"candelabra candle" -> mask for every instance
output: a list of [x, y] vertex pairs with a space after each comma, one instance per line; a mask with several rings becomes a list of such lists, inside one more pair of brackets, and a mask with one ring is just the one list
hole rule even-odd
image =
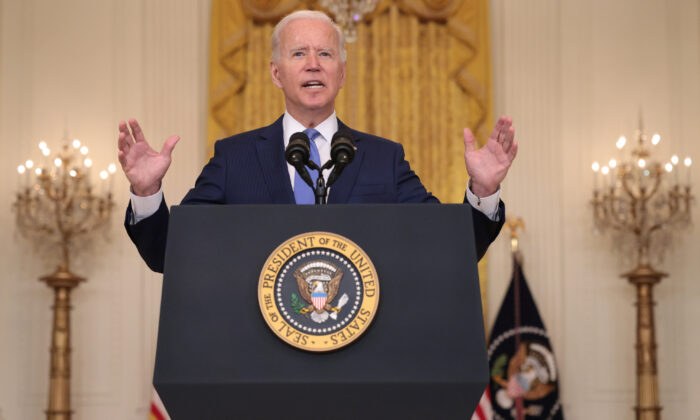
[[[17, 169], [23, 181], [20, 185], [14, 205], [17, 226], [22, 234], [42, 244], [50, 243], [58, 250], [59, 266], [67, 271], [70, 263], [70, 251], [76, 244], [77, 239], [88, 235], [108, 222], [113, 206], [111, 190], [97, 195], [89, 177], [89, 168], [92, 162], [85, 158], [89, 165], [83, 162], [83, 156], [67, 144], [60, 148], [60, 152], [52, 156], [47, 144], [43, 142], [39, 145], [43, 155], [48, 158], [43, 165], [36, 165], [29, 159]], [[109, 182], [101, 179], [100, 183], [105, 184]]]

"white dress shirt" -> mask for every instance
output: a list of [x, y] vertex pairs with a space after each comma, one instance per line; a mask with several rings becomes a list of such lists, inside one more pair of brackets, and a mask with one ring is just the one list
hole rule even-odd
[[[334, 111], [328, 118], [313, 128], [321, 134], [313, 140], [318, 148], [321, 165], [330, 159], [330, 141], [338, 129], [338, 122]], [[131, 193], [131, 202], [133, 214], [132, 225], [156, 213], [163, 199], [162, 187], [158, 192], [150, 196], [142, 197]], [[498, 221], [498, 209], [500, 189], [490, 196], [479, 198], [467, 186], [466, 191], [466, 199], [472, 207], [480, 211], [493, 221]], [[285, 150], [293, 133], [304, 131], [307, 128], [293, 118], [286, 110], [282, 120], [284, 144]], [[287, 162], [291, 184], [294, 189], [295, 173], [295, 168]], [[331, 169], [327, 169], [323, 172], [324, 180], [328, 180]]]
[[[330, 159], [330, 144], [332, 137], [338, 130], [338, 121], [334, 111], [328, 118], [313, 128], [321, 134], [313, 140], [316, 145], [319, 152], [320, 162], [321, 166]], [[285, 150], [289, 143], [291, 137], [294, 133], [303, 132], [307, 128], [292, 117], [286, 110], [282, 120], [284, 143]], [[287, 163], [289, 175], [291, 180], [292, 187], [294, 188], [296, 170], [293, 166]], [[332, 169], [327, 169], [323, 171], [324, 179], [327, 181]]]

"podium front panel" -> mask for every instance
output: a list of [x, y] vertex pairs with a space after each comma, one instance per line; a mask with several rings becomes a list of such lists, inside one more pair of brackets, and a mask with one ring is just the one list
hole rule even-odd
[[[288, 205], [176, 206], [171, 209], [154, 381], [155, 386], [173, 419], [188, 418], [226, 419], [311, 418], [318, 416], [339, 419], [469, 418], [489, 380], [470, 206], [417, 204], [413, 205], [348, 205], [304, 206]], [[294, 348], [280, 340], [265, 323], [258, 305], [258, 280], [265, 261], [277, 246], [297, 234], [321, 230], [344, 236], [359, 245], [371, 258], [380, 280], [380, 299], [376, 315], [367, 332], [345, 348], [327, 353], [312, 353]]]

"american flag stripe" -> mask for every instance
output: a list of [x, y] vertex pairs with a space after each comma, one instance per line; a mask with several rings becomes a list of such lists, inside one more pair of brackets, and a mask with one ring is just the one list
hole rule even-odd
[[149, 416], [149, 420], [171, 420], [171, 419], [166, 410], [163, 403], [154, 387], [152, 390], [152, 398]]
[[492, 409], [491, 402], [490, 390], [488, 386], [487, 387], [481, 398], [471, 419], [472, 420], [493, 420], [493, 413]]

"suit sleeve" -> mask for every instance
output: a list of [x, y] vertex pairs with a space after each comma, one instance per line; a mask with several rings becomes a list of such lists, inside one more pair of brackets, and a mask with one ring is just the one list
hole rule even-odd
[[[125, 221], [124, 225], [128, 235], [137, 248], [138, 252], [151, 270], [163, 273], [169, 221], [169, 211], [164, 198], [158, 210], [153, 215], [134, 224], [131, 224], [133, 210], [130, 203], [127, 208]], [[180, 204], [215, 204], [224, 203], [226, 199], [225, 193], [226, 179], [226, 164], [221, 142], [216, 142], [215, 147], [215, 153], [205, 167], [195, 183], [195, 187], [190, 190]]]
[[124, 225], [128, 235], [137, 248], [138, 252], [151, 270], [157, 272], [163, 273], [169, 216], [169, 211], [164, 198], [156, 213], [134, 224], [131, 223], [133, 210], [130, 203], [128, 204]]
[[[471, 209], [477, 259], [480, 260], [484, 256], [490, 245], [496, 238], [500, 232], [505, 221], [505, 206], [503, 201], [501, 200], [498, 207], [498, 221], [493, 221], [480, 211], [473, 208]], [[464, 205], [470, 205], [467, 201], [465, 196]]]

